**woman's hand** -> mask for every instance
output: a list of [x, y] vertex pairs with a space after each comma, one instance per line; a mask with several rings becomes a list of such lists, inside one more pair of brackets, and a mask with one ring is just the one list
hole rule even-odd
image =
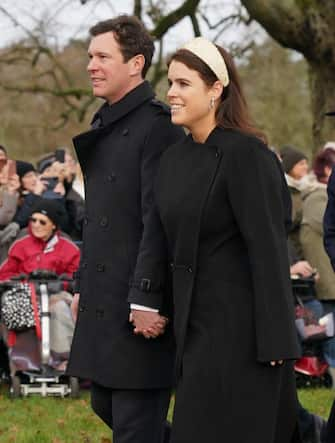
[[34, 190], [34, 194], [39, 195], [41, 195], [46, 189], [46, 184], [39, 178], [37, 178]]
[[298, 274], [302, 276], [303, 277], [308, 277], [312, 275], [313, 273], [313, 268], [308, 261], [303, 260], [297, 262], [290, 267], [290, 271], [291, 275], [294, 274]]

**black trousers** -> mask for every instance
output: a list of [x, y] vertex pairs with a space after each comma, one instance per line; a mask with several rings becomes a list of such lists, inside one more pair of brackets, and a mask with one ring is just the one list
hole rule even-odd
[[92, 382], [91, 391], [91, 404], [94, 411], [113, 431], [113, 443], [169, 443], [169, 438], [170, 430], [166, 420], [170, 398], [170, 389], [136, 390], [119, 390], [104, 387]]

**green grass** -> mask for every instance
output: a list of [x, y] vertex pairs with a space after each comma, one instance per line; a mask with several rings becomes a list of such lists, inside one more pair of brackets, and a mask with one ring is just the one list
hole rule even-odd
[[[89, 403], [89, 392], [84, 392], [79, 400], [68, 399], [31, 397], [23, 399], [12, 400], [8, 398], [8, 388], [4, 385], [0, 390], [0, 443], [112, 443], [111, 431], [92, 412]], [[335, 391], [328, 389], [309, 389], [299, 391], [299, 397], [303, 405], [312, 412], [327, 418], [332, 403], [335, 395]], [[170, 406], [169, 416], [171, 420], [173, 405], [173, 400]]]

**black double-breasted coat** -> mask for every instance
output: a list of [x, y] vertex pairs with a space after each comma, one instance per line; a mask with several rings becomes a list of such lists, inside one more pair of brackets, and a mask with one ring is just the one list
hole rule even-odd
[[[195, 143], [190, 136], [169, 149], [162, 157], [155, 187], [156, 217], [162, 228], [162, 234], [167, 240], [173, 280], [174, 324], [177, 347], [177, 368], [179, 376], [172, 439], [172, 443], [223, 443], [290, 443], [298, 440], [296, 432], [296, 397], [292, 359], [299, 356], [297, 344], [290, 284], [285, 222], [288, 192], [280, 165], [272, 152], [257, 139], [237, 131], [216, 128], [204, 144]], [[268, 363], [273, 360], [285, 360], [283, 366], [273, 367]], [[135, 299], [144, 303], [150, 296], [144, 293]], [[157, 262], [157, 270], [162, 266]]]
[[[133, 334], [133, 327], [129, 322], [129, 304], [127, 299], [131, 284], [134, 292], [142, 290], [153, 293], [149, 305], [161, 309], [168, 305], [161, 290], [162, 283], [158, 274], [143, 281], [133, 281], [133, 273], [136, 267], [140, 268], [142, 259], [138, 253], [140, 248], [145, 257], [149, 226], [149, 216], [153, 200], [152, 195], [153, 180], [160, 155], [167, 146], [184, 136], [183, 130], [172, 125], [168, 108], [156, 100], [149, 84], [144, 82], [112, 106], [104, 104], [95, 116], [91, 130], [75, 137], [73, 141], [84, 176], [86, 203], [86, 213], [83, 230], [83, 251], [78, 278], [80, 297], [79, 311], [68, 368], [68, 373], [92, 380], [104, 386], [120, 389], [164, 388], [171, 386], [173, 374], [174, 342], [169, 326], [166, 334], [153, 341]], [[150, 234], [150, 241], [156, 241]]]

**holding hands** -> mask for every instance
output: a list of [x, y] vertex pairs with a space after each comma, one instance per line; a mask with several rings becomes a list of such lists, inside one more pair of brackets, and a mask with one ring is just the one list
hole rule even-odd
[[134, 333], [137, 335], [141, 334], [147, 339], [151, 338], [155, 338], [164, 333], [168, 320], [166, 317], [160, 315], [158, 312], [146, 311], [132, 309], [129, 317], [129, 321], [133, 324], [134, 328]]

